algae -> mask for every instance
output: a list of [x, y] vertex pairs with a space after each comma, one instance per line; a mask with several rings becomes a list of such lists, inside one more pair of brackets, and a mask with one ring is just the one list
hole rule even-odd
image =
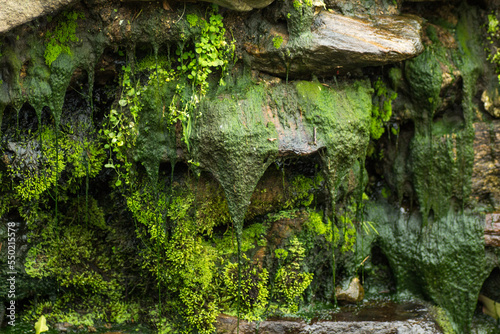
[[[337, 84], [301, 81], [288, 84], [255, 84], [247, 78], [223, 77], [227, 87], [215, 87], [219, 72], [209, 76], [207, 69], [225, 72], [229, 64], [214, 60], [214, 66], [202, 66], [197, 57], [209, 58], [221, 51], [205, 45], [198, 35], [216, 29], [223, 34], [221, 17], [208, 18], [207, 27], [195, 7], [187, 4], [186, 21], [181, 8], [175, 12], [181, 19], [176, 24], [168, 13], [140, 14], [118, 28], [127, 36], [132, 83], [114, 103], [131, 105], [136, 97], [141, 103], [137, 118], [137, 140], [125, 151], [132, 164], [130, 186], [111, 190], [110, 201], [118, 205], [123, 194], [128, 201], [129, 213], [107, 212], [106, 219], [136, 220], [137, 236], [132, 233], [130, 247], [142, 257], [126, 267], [139, 277], [141, 265], [150, 270], [143, 284], [154, 288], [140, 290], [159, 298], [161, 305], [146, 316], [162, 329], [209, 332], [220, 307], [220, 273], [225, 271], [233, 284], [237, 266], [241, 282], [228, 293], [228, 301], [248, 286], [256, 298], [248, 304], [243, 295], [241, 311], [250, 317], [273, 298], [295, 311], [307, 286], [311, 284], [308, 294], [329, 298], [327, 290], [334, 290], [335, 282], [323, 279], [337, 269], [324, 260], [334, 256], [345, 276], [356, 274], [377, 234], [360, 234], [364, 218], [360, 209], [365, 182], [364, 159], [369, 141], [373, 89], [368, 81], [343, 79]], [[457, 330], [467, 330], [478, 288], [489, 268], [484, 259], [479, 220], [466, 211], [472, 160], [472, 103], [481, 64], [472, 22], [478, 21], [475, 11], [465, 7], [456, 29], [457, 50], [445, 50], [436, 33], [429, 29], [432, 44], [421, 56], [407, 62], [402, 71], [393, 68], [389, 75], [393, 88], [410, 95], [408, 108], [416, 128], [409, 154], [396, 157], [397, 182], [408, 181], [401, 174], [410, 173], [423, 216], [402, 217], [398, 210], [371, 207], [371, 217], [381, 235], [379, 241], [397, 276], [400, 290], [409, 290], [433, 300], [447, 312]], [[7, 106], [19, 110], [25, 99], [35, 108], [40, 126], [27, 146], [13, 149], [18, 156], [24, 148], [49, 166], [45, 187], [31, 192], [31, 198], [11, 190], [2, 199], [2, 214], [8, 213], [11, 203], [20, 200], [22, 218], [30, 222], [34, 238], [46, 238], [32, 252], [30, 264], [37, 255], [44, 260], [31, 273], [48, 277], [82, 292], [65, 296], [68, 304], [44, 302], [32, 310], [37, 315], [52, 307], [55, 321], [90, 323], [88, 318], [105, 319], [97, 311], [79, 319], [72, 309], [80, 297], [88, 297], [87, 309], [94, 302], [102, 313], [111, 312], [113, 319], [137, 319], [137, 305], [122, 303], [123, 290], [114, 288], [117, 282], [128, 282], [119, 272], [124, 260], [123, 240], [113, 244], [120, 256], [104, 247], [106, 235], [113, 235], [91, 195], [106, 189], [111, 175], [102, 170], [102, 149], [91, 142], [77, 148], [76, 134], [64, 128], [64, 100], [76, 69], [87, 70], [90, 103], [93, 104], [94, 67], [105, 46], [114, 46], [110, 30], [93, 38], [79, 30], [68, 50], [65, 46], [47, 65], [45, 53], [53, 53], [32, 41], [29, 54], [2, 46], [2, 65], [6, 64], [15, 75], [0, 77], [0, 115]], [[305, 130], [293, 138], [303, 140], [321, 154], [324, 181], [298, 175], [283, 180], [283, 198], [271, 204], [253, 202], [252, 196], [265, 171], [277, 160], [286, 140], [280, 128], [289, 130], [301, 123]], [[287, 239], [290, 262], [273, 271], [240, 260], [266, 244], [267, 225], [256, 223], [262, 214], [283, 209], [277, 216], [298, 218], [297, 208], [311, 209], [298, 237]], [[204, 190], [214, 196], [200, 196], [193, 180], [179, 185], [173, 171], [177, 160], [188, 161], [193, 172], [211, 172], [221, 185]], [[308, 34], [313, 11], [309, 1], [289, 2], [289, 31], [296, 42]], [[463, 80], [462, 104], [454, 110], [444, 109], [443, 77], [449, 71], [456, 86]], [[51, 248], [43, 227], [54, 229], [51, 210], [60, 201], [60, 236]], [[153, 44], [154, 54], [146, 61], [134, 62], [137, 43]], [[229, 264], [235, 253], [232, 235], [221, 236], [225, 224], [229, 231], [231, 218], [236, 228], [238, 263]], [[327, 185], [329, 198], [315, 211], [318, 184]], [[180, 42], [178, 58], [165, 60], [161, 53]], [[352, 168], [361, 177], [354, 195], [348, 174]], [[10, 177], [20, 187], [29, 176], [11, 171]], [[72, 221], [66, 205], [78, 208], [78, 222]], [[97, 255], [101, 249], [109, 259], [122, 258], [111, 266]], [[359, 197], [357, 209], [347, 208], [351, 196]], [[85, 180], [85, 202], [76, 199]], [[180, 65], [178, 76], [161, 75]], [[186, 118], [175, 118], [190, 101]], [[107, 311], [101, 302], [109, 297], [114, 303]], [[5, 171], [0, 171], [2, 185], [9, 188]], [[164, 162], [171, 162], [170, 180], [166, 175]], [[279, 291], [271, 291], [266, 284], [272, 280]], [[85, 274], [74, 269], [84, 260]], [[28, 158], [22, 168], [28, 169], [35, 164]], [[401, 200], [403, 184], [397, 184], [397, 193]], [[83, 227], [83, 214], [88, 215], [89, 226]], [[61, 248], [67, 252], [46, 260]], [[87, 291], [98, 291], [98, 297], [89, 297]], [[149, 36], [149, 42], [139, 32], [142, 28]], [[42, 114], [48, 108], [53, 119]], [[38, 196], [41, 203], [29, 207]], [[96, 262], [104, 272], [93, 270]], [[47, 123], [54, 126], [49, 137]], [[62, 317], [62, 308], [72, 311]], [[173, 29], [161, 31], [167, 23]], [[297, 285], [284, 284], [293, 279]], [[58, 191], [54, 205], [53, 191]], [[98, 246], [89, 245], [96, 239]], [[163, 316], [173, 310], [168, 319]]]
[[[481, 59], [483, 53], [477, 42], [470, 40], [480, 41], [479, 37], [472, 38], [469, 34], [473, 31], [480, 31], [474, 25], [477, 20], [477, 13], [473, 10], [463, 10], [459, 19], [456, 30], [457, 49], [447, 49], [437, 40], [426, 48], [423, 54], [406, 63], [405, 76], [411, 90], [411, 98], [414, 104], [411, 108], [412, 116], [415, 126], [415, 133], [410, 145], [410, 169], [415, 190], [424, 222], [445, 217], [449, 209], [462, 210], [468, 201], [471, 190], [470, 182], [474, 157], [473, 148], [474, 132], [472, 124], [474, 112], [472, 101], [475, 91], [475, 84], [482, 69], [477, 59]], [[446, 110], [442, 98], [443, 90], [447, 89], [443, 81], [445, 71], [460, 75], [463, 85], [460, 106], [454, 110]], [[393, 167], [401, 171], [407, 167], [398, 166]], [[397, 189], [403, 189], [403, 185], [399, 184]], [[401, 199], [403, 194], [397, 194]], [[461, 80], [454, 77], [454, 81]]]
[[378, 222], [378, 230], [380, 234], [380, 246], [383, 252], [387, 256], [397, 282], [398, 293], [403, 297], [407, 292], [423, 298], [429, 298], [443, 308], [451, 321], [456, 332], [462, 333], [470, 331], [472, 316], [476, 306], [477, 298], [483, 282], [491, 270], [491, 265], [487, 260], [485, 256], [483, 237], [483, 224], [481, 218], [470, 212], [457, 213], [450, 209], [443, 218], [435, 219], [432, 225], [425, 226], [421, 217], [418, 213], [404, 213], [388, 204], [381, 202], [374, 202], [369, 204], [367, 215], [368, 219]]

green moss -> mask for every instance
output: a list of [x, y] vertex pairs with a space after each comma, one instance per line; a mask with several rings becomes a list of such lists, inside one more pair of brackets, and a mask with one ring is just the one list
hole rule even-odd
[[273, 41], [273, 46], [277, 49], [279, 49], [281, 46], [283, 42], [283, 37], [281, 36], [275, 36], [272, 41]]
[[310, 34], [311, 29], [311, 25], [313, 21], [314, 15], [314, 9], [312, 5], [312, 2], [308, 0], [304, 1], [300, 0], [293, 0], [285, 1], [285, 10], [288, 12], [286, 17], [287, 21], [288, 31], [291, 38], [291, 43], [293, 44], [295, 40], [299, 39], [303, 42], [307, 41], [306, 35]]
[[319, 186], [314, 180], [301, 175], [297, 175], [291, 182], [288, 190], [290, 195], [290, 199], [285, 203], [285, 208], [289, 208], [301, 206], [307, 207], [311, 205], [314, 199], [314, 195], [312, 191]]
[[295, 84], [297, 91], [300, 105], [303, 111], [303, 116], [311, 132], [315, 132], [317, 136], [316, 141], [319, 146], [325, 147], [326, 151], [322, 156], [322, 166], [333, 209], [337, 190], [347, 171], [351, 168], [358, 158], [364, 156], [369, 139], [369, 121], [372, 108], [371, 97], [372, 90], [368, 82], [364, 81], [347, 82], [333, 90], [315, 82], [302, 82]]
[[[304, 222], [303, 227], [306, 233], [311, 233], [314, 237], [316, 236], [323, 235], [327, 241], [332, 242], [332, 235], [331, 224], [330, 222], [324, 223], [322, 214], [315, 211], [309, 211], [308, 219]], [[338, 231], [337, 229], [335, 235], [337, 236], [339, 235]]]
[[[266, 310], [266, 307], [269, 302], [270, 293], [268, 287], [269, 275], [267, 270], [253, 263], [245, 256], [243, 256], [243, 263], [240, 270], [241, 290], [242, 300], [240, 306], [240, 310], [243, 315], [243, 319], [249, 321], [262, 320], [262, 317]], [[238, 297], [238, 292], [240, 288], [238, 282], [238, 263], [229, 263], [225, 268], [223, 275], [223, 280], [226, 287], [225, 292], [225, 303], [235, 302]]]
[[65, 53], [71, 56], [72, 54], [70, 44], [78, 41], [78, 37], [76, 36], [77, 22], [79, 18], [83, 19], [85, 15], [75, 12], [68, 12], [63, 14], [65, 20], [60, 20], [56, 28], [52, 31], [47, 32], [45, 37], [47, 41], [46, 47], [44, 55], [46, 64], [49, 66], [56, 60], [61, 53]]
[[472, 316], [477, 304], [477, 297], [484, 281], [491, 271], [491, 265], [487, 261], [484, 251], [482, 219], [468, 212], [455, 214], [451, 209], [442, 219], [435, 219], [434, 223], [425, 226], [418, 214], [401, 214], [400, 209], [395, 209], [383, 203], [370, 203], [368, 211], [367, 220], [377, 222], [377, 228], [380, 234], [380, 245], [383, 252], [387, 257], [396, 279], [399, 293], [404, 296], [410, 293], [417, 296], [429, 298], [443, 309], [450, 320], [455, 331], [459, 333], [467, 332], [470, 328]]
[[422, 54], [417, 57], [410, 60], [405, 63], [405, 74], [406, 78], [409, 83], [412, 93], [412, 98], [415, 104], [426, 112], [419, 110], [418, 114], [422, 116], [415, 115], [415, 119], [420, 122], [417, 125], [424, 123], [428, 125], [436, 107], [440, 102], [439, 94], [441, 90], [442, 78], [442, 70], [437, 55], [438, 51], [433, 47], [427, 47]]
[[60, 289], [58, 294], [51, 289], [39, 290], [38, 303], [33, 303], [25, 315], [25, 320], [34, 321], [44, 314], [51, 323], [68, 321], [75, 325], [92, 326], [95, 321], [116, 322], [129, 321], [137, 317], [138, 307], [124, 301], [123, 277], [120, 268], [125, 264], [116, 259], [110, 259], [115, 250], [110, 249], [109, 244], [102, 236], [112, 232], [105, 222], [103, 210], [98, 207], [96, 200], [89, 198], [87, 204], [83, 199], [67, 203], [67, 207], [59, 212], [57, 221], [49, 211], [46, 216], [41, 205], [37, 208], [31, 207], [31, 211], [38, 211], [36, 218], [30, 221], [30, 231], [28, 236], [32, 243], [24, 264], [25, 271], [31, 277], [50, 281]]
[[196, 119], [190, 140], [193, 144], [192, 157], [199, 162], [201, 167], [211, 172], [222, 185], [228, 205], [228, 209], [236, 229], [236, 239], [238, 246], [238, 255], [241, 250], [241, 242], [243, 222], [254, 189], [267, 168], [273, 161], [278, 151], [278, 143], [269, 141], [268, 138], [277, 137], [276, 130], [266, 127], [267, 122], [262, 112], [262, 107], [266, 102], [263, 88], [255, 85], [239, 96], [233, 95], [224, 99], [204, 100], [201, 105], [201, 117]]
[[[103, 149], [99, 147], [97, 143], [92, 141], [76, 141], [72, 135], [60, 131], [56, 142], [56, 131], [45, 127], [40, 134], [36, 133], [24, 143], [17, 146], [16, 157], [8, 167], [8, 176], [15, 181], [14, 189], [21, 200], [26, 201], [38, 200], [42, 194], [53, 188], [57, 184], [59, 175], [66, 171], [69, 176], [64, 180], [63, 189], [74, 192], [79, 189], [79, 182], [85, 177], [95, 177], [101, 169], [105, 158]], [[43, 146], [39, 148], [39, 139]]]
[[[472, 98], [475, 93], [475, 83], [478, 79], [481, 68], [477, 61], [482, 52], [479, 46], [469, 41], [471, 31], [480, 29], [473, 27], [475, 12], [469, 11], [462, 15], [457, 26], [456, 37], [460, 47], [456, 50], [447, 50], [436, 44], [427, 48], [424, 53], [407, 64], [407, 76], [413, 91], [412, 95], [416, 103], [424, 107], [425, 111], [415, 110], [415, 125], [416, 133], [411, 145], [411, 157], [414, 183], [422, 214], [425, 223], [432, 216], [440, 218], [446, 215], [450, 207], [461, 208], [467, 203], [471, 189], [470, 182], [474, 157], [473, 148], [474, 133], [472, 122], [474, 111], [472, 104]], [[459, 68], [464, 81], [461, 105], [463, 114], [451, 115], [446, 114], [436, 120], [434, 113], [441, 104], [439, 96], [441, 89], [443, 64], [447, 66], [450, 70], [455, 67]]]
[[433, 315], [433, 316], [438, 324], [442, 330], [444, 334], [454, 334], [455, 332], [451, 323], [447, 316], [445, 311], [442, 308], [438, 307], [434, 307], [430, 309]]
[[211, 236], [214, 227], [224, 225], [230, 225], [231, 219], [228, 210], [227, 202], [224, 196], [222, 188], [218, 185], [212, 184], [202, 191], [208, 195], [203, 197], [197, 196], [196, 200], [198, 204], [196, 212], [196, 220], [201, 227], [201, 232]]
[[[265, 247], [267, 244], [265, 237], [268, 227], [266, 224], [255, 223], [243, 229], [241, 239], [241, 251], [246, 252], [250, 251], [258, 247]], [[237, 253], [237, 241], [233, 231], [229, 230], [225, 234], [222, 238], [218, 239], [214, 238], [215, 246], [219, 254], [225, 256], [232, 255]]]
[[387, 87], [380, 77], [374, 84], [375, 92], [375, 98], [374, 96], [375, 101], [373, 105], [372, 111], [372, 115], [370, 125], [370, 134], [372, 139], [376, 140], [380, 138], [385, 131], [386, 124], [390, 119], [392, 115], [392, 103], [397, 97], [397, 93], [393, 91], [392, 92], [388, 91]]
[[[206, 230], [203, 226], [196, 223], [192, 214], [194, 198], [193, 194], [176, 188], [171, 198], [165, 193], [151, 187], [158, 187], [158, 184], [154, 185], [147, 183], [127, 198], [127, 203], [135, 218], [146, 230], [138, 229], [139, 235], [148, 246], [142, 254], [144, 268], [149, 269], [156, 278], [165, 299], [166, 308], [170, 314], [168, 318], [175, 321], [176, 327], [182, 332], [190, 332], [195, 329], [201, 333], [211, 333], [214, 329], [214, 323], [219, 310], [219, 303], [216, 292], [217, 286], [215, 282], [216, 275], [215, 264], [217, 257], [217, 251], [209, 245], [202, 242], [200, 237]], [[166, 217], [172, 223], [167, 227], [163, 224]]]
[[274, 277], [274, 286], [276, 290], [275, 293], [278, 303], [283, 303], [283, 306], [287, 308], [288, 312], [292, 313], [296, 312], [301, 301], [302, 295], [309, 286], [313, 278], [313, 273], [304, 272], [302, 267], [305, 255], [305, 249], [300, 241], [296, 236], [290, 239], [285, 251], [275, 250], [276, 255], [279, 259], [278, 269]]
[[397, 67], [394, 67], [389, 70], [389, 76], [391, 87], [394, 91], [397, 91], [403, 77], [402, 71], [401, 69]]

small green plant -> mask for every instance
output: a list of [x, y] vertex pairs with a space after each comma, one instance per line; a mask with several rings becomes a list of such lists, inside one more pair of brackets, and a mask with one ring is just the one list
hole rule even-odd
[[293, 2], [293, 6], [296, 10], [300, 10], [300, 9], [302, 6], [302, 1], [298, 0], [294, 0]]
[[[109, 142], [103, 147], [110, 150], [110, 157], [105, 167], [112, 168], [117, 172], [118, 176], [115, 186], [120, 186], [123, 179], [126, 185], [131, 182], [130, 172], [132, 167], [128, 152], [135, 144], [138, 133], [137, 123], [140, 111], [142, 107], [141, 96], [143, 89], [138, 83], [134, 84], [132, 81], [132, 75], [130, 66], [123, 66], [122, 89], [122, 93], [118, 103], [119, 108], [111, 109], [107, 119], [107, 125], [102, 132]], [[117, 163], [115, 164], [111, 157], [111, 151], [116, 154]]]
[[[219, 297], [216, 290], [217, 289], [215, 264], [218, 259], [217, 251], [212, 247], [203, 243], [200, 238], [205, 230], [202, 223], [197, 221], [192, 213], [194, 205], [194, 195], [184, 189], [174, 189], [173, 197], [169, 198], [164, 192], [160, 192], [151, 185], [144, 185], [127, 198], [127, 205], [142, 228], [137, 230], [139, 236], [148, 245], [141, 255], [144, 262], [143, 267], [148, 269], [156, 278], [159, 286], [168, 303], [167, 308], [182, 320], [179, 324], [181, 333], [190, 333], [194, 330], [203, 334], [214, 333], [214, 323], [219, 312]], [[164, 224], [165, 220], [171, 222], [168, 228]]]
[[[217, 13], [217, 7], [214, 6], [208, 20], [202, 19], [198, 19], [196, 15], [190, 15], [187, 19], [191, 26], [199, 26], [200, 30], [200, 34], [195, 42], [195, 52], [190, 51], [185, 53], [182, 49], [178, 49], [176, 53], [179, 57], [178, 60], [180, 64], [177, 68], [180, 71], [188, 74], [188, 78], [192, 80], [193, 85], [199, 87], [199, 94], [205, 95], [208, 88], [207, 78], [214, 68], [220, 68], [224, 74], [235, 49], [234, 40], [229, 46], [225, 39], [225, 29], [223, 25], [222, 16]], [[225, 85], [222, 76], [218, 84]]]
[[498, 46], [500, 43], [500, 32], [499, 21], [497, 17], [496, 13], [492, 12], [492, 13], [488, 15], [488, 21], [487, 32], [488, 36], [487, 39], [489, 42], [489, 49], [486, 51], [489, 51], [488, 58], [487, 58], [490, 62], [496, 66], [496, 73], [499, 74], [498, 77], [499, 83], [500, 81], [500, 50]]
[[277, 271], [274, 278], [275, 294], [276, 300], [281, 303], [292, 313], [297, 311], [303, 293], [311, 283], [313, 278], [313, 273], [302, 272], [302, 265], [305, 255], [305, 249], [297, 237], [293, 237], [290, 241], [286, 250], [281, 249], [277, 249], [275, 253], [279, 263]]
[[72, 55], [70, 47], [70, 43], [78, 41], [78, 37], [76, 36], [77, 22], [78, 18], [84, 18], [83, 14], [75, 12], [68, 12], [63, 14], [63, 17], [67, 20], [61, 20], [58, 24], [55, 30], [47, 32], [45, 39], [46, 39], [46, 46], [44, 54], [46, 63], [49, 67], [57, 58], [61, 53], [67, 53], [68, 55]]
[[[268, 303], [269, 295], [268, 285], [269, 275], [267, 270], [250, 261], [244, 254], [243, 257], [243, 263], [240, 268], [241, 274], [241, 295], [240, 310], [245, 320], [250, 321], [260, 320], [265, 310]], [[237, 301], [239, 284], [238, 283], [238, 267], [237, 263], [230, 263], [226, 265], [223, 276], [223, 280], [226, 287], [226, 303], [234, 303]]]
[[35, 324], [35, 333], [38, 334], [49, 330], [48, 326], [46, 324], [46, 320], [45, 316], [42, 315], [39, 319]]
[[197, 15], [193, 14], [188, 14], [187, 16], [186, 14], [186, 19], [190, 25], [192, 27], [196, 26], [198, 22], [199, 18]]
[[277, 36], [275, 36], [272, 41], [273, 41], [273, 46], [277, 49], [279, 49], [281, 46], [283, 42], [283, 37], [279, 35]]
[[340, 221], [342, 225], [342, 231], [344, 239], [341, 249], [341, 252], [344, 253], [352, 250], [356, 242], [357, 235], [357, 231], [355, 226], [351, 219], [349, 217], [345, 216], [341, 216]]

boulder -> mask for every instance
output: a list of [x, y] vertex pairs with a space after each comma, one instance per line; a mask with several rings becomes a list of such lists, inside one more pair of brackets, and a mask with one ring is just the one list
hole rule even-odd
[[487, 112], [492, 116], [496, 118], [500, 118], [500, 96], [498, 91], [498, 87], [493, 88], [495, 89], [485, 90], [484, 90], [481, 97], [481, 101], [484, 103], [484, 107]]
[[70, 4], [78, 1], [76, 0], [32, 0], [28, 1], [10, 0], [2, 0], [0, 8], [0, 33], [5, 32], [15, 27], [41, 16], [53, 13]]
[[337, 300], [349, 303], [357, 303], [362, 301], [364, 297], [364, 289], [359, 280], [359, 278], [355, 277], [351, 281], [347, 289], [343, 289], [340, 287], [336, 287], [336, 296]]
[[485, 221], [485, 245], [492, 247], [500, 247], [500, 214], [496, 213], [490, 213], [486, 214]]
[[[347, 70], [368, 66], [378, 66], [402, 61], [417, 56], [424, 50], [421, 38], [422, 25], [420, 19], [415, 16], [390, 16], [378, 15], [355, 17], [349, 17], [327, 11], [321, 11], [314, 19], [311, 32], [300, 38], [291, 38], [285, 28], [275, 27], [267, 28], [267, 33], [260, 36], [252, 35], [249, 42], [245, 44], [245, 48], [251, 59], [253, 68], [282, 77], [287, 75], [294, 76], [309, 76], [313, 74], [320, 76], [335, 75]], [[282, 39], [283, 43], [276, 43], [276, 38]]]

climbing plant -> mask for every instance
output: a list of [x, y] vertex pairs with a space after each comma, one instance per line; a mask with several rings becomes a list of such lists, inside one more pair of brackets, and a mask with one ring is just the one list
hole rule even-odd
[[[165, 124], [171, 131], [175, 131], [175, 125], [180, 124], [182, 129], [181, 137], [189, 152], [191, 148], [189, 139], [192, 131], [193, 118], [198, 116], [198, 105], [210, 88], [210, 75], [219, 72], [218, 85], [225, 85], [224, 77], [234, 56], [235, 44], [226, 40], [222, 17], [218, 13], [218, 6], [212, 6], [207, 11], [206, 18], [200, 17], [194, 14], [187, 14], [186, 21], [190, 31], [185, 34], [192, 37], [180, 42], [175, 51], [175, 59], [161, 55], [145, 58], [139, 61], [133, 70], [130, 64], [122, 67], [121, 88], [121, 94], [117, 104], [110, 111], [107, 117], [107, 124], [102, 133], [106, 138], [108, 142], [106, 146], [110, 153], [110, 157], [106, 167], [115, 169], [119, 178], [114, 185], [130, 184], [133, 167], [132, 152], [136, 146], [143, 120], [152, 116], [144, 114], [152, 112], [151, 107], [146, 108], [145, 104], [152, 105], [160, 115], [160, 122]], [[144, 137], [148, 136], [147, 131], [143, 131]], [[153, 100], [146, 103], [144, 99]]]

